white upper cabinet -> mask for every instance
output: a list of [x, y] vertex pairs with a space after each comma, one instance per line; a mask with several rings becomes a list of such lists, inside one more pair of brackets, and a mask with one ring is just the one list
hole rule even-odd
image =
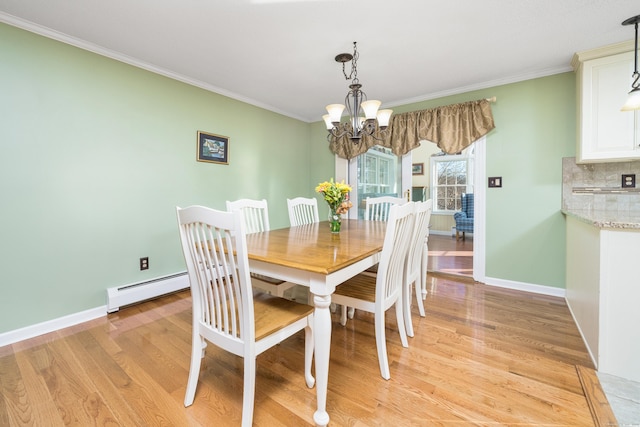
[[603, 48], [578, 53], [574, 56], [572, 64], [577, 73], [578, 140], [577, 151], [577, 163], [626, 161], [640, 158], [639, 111], [622, 112], [621, 108], [624, 104], [631, 87], [634, 64], [633, 42], [625, 42]]

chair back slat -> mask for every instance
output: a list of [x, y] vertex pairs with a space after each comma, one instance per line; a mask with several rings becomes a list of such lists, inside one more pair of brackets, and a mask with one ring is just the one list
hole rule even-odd
[[297, 197], [293, 199], [287, 199], [289, 217], [291, 226], [295, 226], [319, 222], [319, 218], [317, 200], [314, 198]]
[[365, 200], [365, 220], [388, 221], [390, 207], [394, 205], [400, 205], [404, 204], [408, 201], [402, 197], [384, 196], [372, 198], [368, 197]]

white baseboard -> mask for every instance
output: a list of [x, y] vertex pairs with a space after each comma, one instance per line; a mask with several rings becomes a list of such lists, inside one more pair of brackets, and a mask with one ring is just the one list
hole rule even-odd
[[[443, 230], [430, 230], [429, 233], [431, 235], [438, 235], [449, 236], [455, 238], [455, 231], [452, 233], [451, 231]], [[467, 232], [466, 231], [466, 236], [471, 236], [469, 237], [473, 238], [473, 233]]]
[[118, 310], [122, 306], [129, 305], [173, 292], [188, 288], [189, 280], [186, 272], [180, 272], [175, 274], [132, 284], [107, 289], [107, 305], [72, 314], [4, 333], [0, 333], [0, 347], [48, 333], [98, 318], [107, 314]]
[[442, 235], [455, 237], [455, 234], [452, 235], [450, 231], [442, 230], [430, 230], [429, 233], [431, 235]]
[[598, 361], [593, 352], [591, 347], [589, 345], [588, 341], [587, 341], [578, 321], [577, 321], [571, 306], [568, 299], [565, 298], [568, 307], [575, 324], [579, 332], [583, 342], [595, 367], [596, 371], [598, 368]]
[[566, 290], [562, 288], [558, 288], [554, 287], [507, 280], [488, 277], [484, 277], [483, 283], [487, 285], [510, 289], [517, 290], [539, 294], [565, 298], [566, 294]]
[[72, 314], [40, 323], [0, 334], [0, 347], [48, 333], [89, 321], [106, 315], [106, 306], [101, 306], [95, 308]]

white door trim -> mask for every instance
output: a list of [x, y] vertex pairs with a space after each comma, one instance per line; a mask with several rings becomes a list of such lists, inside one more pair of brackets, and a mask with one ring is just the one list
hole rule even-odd
[[475, 281], [485, 283], [486, 271], [485, 273], [486, 261], [486, 163], [486, 137], [482, 137], [474, 142], [475, 146], [474, 177], [474, 227], [473, 238], [474, 242], [473, 261], [473, 277]]

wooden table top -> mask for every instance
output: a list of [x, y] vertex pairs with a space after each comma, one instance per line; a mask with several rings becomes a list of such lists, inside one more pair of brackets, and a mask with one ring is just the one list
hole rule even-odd
[[387, 222], [347, 219], [342, 221], [341, 232], [336, 234], [330, 232], [328, 221], [250, 234], [246, 236], [249, 259], [261, 261], [292, 268], [323, 274], [330, 274], [377, 253], [382, 251]]

